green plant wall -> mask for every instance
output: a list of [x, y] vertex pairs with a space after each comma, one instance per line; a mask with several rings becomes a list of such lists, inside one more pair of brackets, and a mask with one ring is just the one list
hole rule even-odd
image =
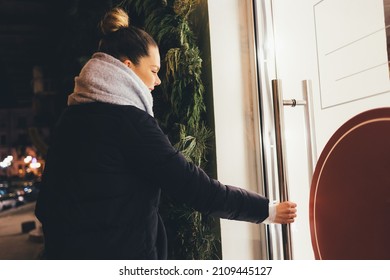
[[[194, 30], [194, 14], [204, 15], [205, 1], [193, 0], [172, 1], [129, 0], [122, 1], [118, 4], [126, 9], [134, 23], [143, 28], [153, 36], [159, 45], [162, 61], [160, 76], [162, 83], [160, 88], [154, 91], [154, 110], [162, 128], [168, 135], [171, 141], [184, 155], [188, 160], [212, 174], [209, 160], [213, 155], [211, 148], [213, 144], [212, 121], [206, 110], [206, 102], [211, 100], [204, 97], [212, 94], [204, 88], [203, 58], [198, 43], [198, 39]], [[167, 228], [168, 238], [168, 255], [170, 259], [217, 259], [221, 257], [220, 244], [219, 220], [202, 214], [173, 200], [169, 197], [163, 194], [160, 210]], [[197, 27], [200, 28], [199, 21]], [[204, 36], [208, 34], [200, 34]]]
[[[79, 72], [84, 64], [96, 50], [99, 42], [98, 22], [109, 9], [115, 6], [123, 7], [129, 14], [132, 24], [144, 29], [153, 36], [159, 46], [162, 62], [159, 74], [163, 83], [153, 91], [155, 117], [174, 145], [184, 154], [186, 158], [202, 168], [212, 177], [216, 176], [215, 171], [213, 130], [210, 58], [208, 35], [207, 0], [105, 0], [71, 0], [61, 1], [62, 5], [59, 13], [63, 26], [58, 32], [59, 38], [56, 56], [52, 60], [57, 62], [53, 70], [60, 78], [59, 94], [65, 98], [73, 91], [74, 78]], [[175, 201], [163, 194], [160, 210], [168, 233], [168, 259], [221, 259], [219, 220], [196, 212], [190, 208]], [[66, 104], [65, 100], [57, 110], [59, 113]]]

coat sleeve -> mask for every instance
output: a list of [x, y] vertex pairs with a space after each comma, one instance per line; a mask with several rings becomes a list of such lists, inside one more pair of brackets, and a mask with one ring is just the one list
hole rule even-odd
[[155, 119], [146, 115], [137, 128], [139, 140], [135, 146], [129, 147], [129, 152], [134, 160], [134, 155], [136, 155], [139, 172], [152, 184], [160, 186], [162, 190], [168, 192], [170, 196], [184, 203], [200, 212], [222, 218], [234, 220], [246, 221], [254, 223], [260, 223], [268, 217], [268, 208], [269, 200], [259, 194], [240, 188], [223, 184], [216, 180], [209, 177], [202, 169], [187, 161], [184, 156], [173, 147], [158, 125]]

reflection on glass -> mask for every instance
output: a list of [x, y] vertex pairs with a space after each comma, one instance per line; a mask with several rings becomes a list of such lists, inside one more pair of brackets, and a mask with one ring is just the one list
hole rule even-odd
[[[387, 51], [388, 57], [389, 69], [390, 70], [390, 0], [383, 0], [384, 2], [385, 21], [386, 30], [387, 44]], [[390, 75], [390, 71], [389, 70], [389, 72]]]

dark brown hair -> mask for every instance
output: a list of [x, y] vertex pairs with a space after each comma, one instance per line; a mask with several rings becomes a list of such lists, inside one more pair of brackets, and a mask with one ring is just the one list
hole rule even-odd
[[113, 8], [112, 10], [108, 11], [101, 21], [100, 26], [103, 36], [99, 44], [98, 51], [106, 53], [122, 61], [128, 59], [136, 65], [139, 63], [139, 59], [149, 55], [149, 47], [152, 46], [158, 47], [156, 43], [152, 37], [148, 33], [141, 29], [130, 25], [128, 14], [122, 8]]

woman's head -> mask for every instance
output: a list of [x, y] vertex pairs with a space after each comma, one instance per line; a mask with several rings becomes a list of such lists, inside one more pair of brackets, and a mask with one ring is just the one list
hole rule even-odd
[[103, 36], [99, 44], [99, 51], [106, 53], [120, 60], [132, 69], [141, 79], [150, 90], [153, 90], [155, 86], [160, 84], [161, 82], [157, 74], [160, 68], [160, 59], [158, 47], [153, 38], [146, 32], [129, 24], [129, 18], [126, 12], [123, 9], [115, 8], [106, 13], [100, 24], [101, 29]]

